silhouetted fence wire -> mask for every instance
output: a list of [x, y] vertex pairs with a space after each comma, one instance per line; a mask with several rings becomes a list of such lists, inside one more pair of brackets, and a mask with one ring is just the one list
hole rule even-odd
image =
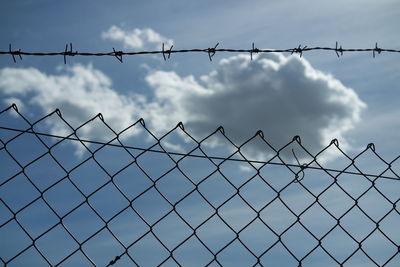
[[334, 52], [337, 57], [343, 56], [343, 53], [352, 52], [372, 52], [372, 56], [375, 58], [376, 54], [379, 54], [383, 52], [392, 53], [400, 53], [400, 49], [394, 49], [382, 48], [378, 46], [378, 43], [375, 43], [375, 47], [369, 48], [344, 48], [336, 42], [335, 47], [323, 47], [319, 46], [311, 47], [299, 45], [293, 48], [283, 49], [260, 49], [255, 47], [253, 42], [250, 49], [218, 48], [219, 43], [212, 47], [205, 48], [183, 49], [173, 49], [173, 45], [166, 50], [165, 46], [163, 42], [161, 50], [127, 51], [115, 50], [115, 48], [109, 52], [83, 52], [73, 51], [72, 43], [66, 45], [65, 50], [58, 52], [33, 52], [21, 51], [21, 49], [13, 50], [12, 46], [10, 43], [8, 51], [0, 51], [0, 55], [10, 55], [16, 64], [16, 55], [21, 61], [23, 56], [63, 56], [64, 64], [67, 64], [67, 57], [80, 56], [114, 56], [119, 62], [123, 63], [123, 56], [127, 56], [159, 54], [162, 55], [164, 60], [170, 59], [172, 54], [183, 53], [206, 53], [210, 61], [212, 61], [212, 57], [217, 53], [249, 53], [252, 60], [253, 54], [264, 53], [272, 53], [277, 52], [284, 53], [297, 54], [302, 58], [303, 52], [316, 51], [316, 50], [328, 52], [329, 51]]
[[[370, 144], [356, 156], [352, 157], [343, 151], [336, 140], [314, 155], [303, 146], [298, 136], [280, 149], [275, 149], [266, 139], [260, 130], [241, 145], [234, 144], [221, 127], [199, 141], [191, 135], [181, 123], [158, 139], [141, 119], [120, 132], [115, 132], [100, 114], [77, 127], [71, 126], [58, 109], [34, 122], [25, 117], [14, 104], [0, 112], [0, 120], [10, 112], [15, 120], [20, 119], [29, 127], [19, 128], [0, 125], [0, 160], [14, 163], [17, 167], [10, 172], [4, 164], [0, 173], [0, 200], [4, 214], [0, 222], [0, 233], [5, 236], [4, 231], [12, 231], [12, 236], [24, 236], [13, 241], [4, 239], [2, 247], [11, 244], [8, 253], [0, 253], [0, 260], [5, 265], [15, 263], [23, 259], [27, 262], [36, 257], [49, 266], [63, 265], [79, 257], [79, 264], [98, 266], [124, 265], [148, 266], [193, 265], [197, 266], [228, 265], [223, 256], [227, 253], [233, 257], [235, 253], [246, 253], [249, 266], [270, 266], [285, 259], [298, 267], [316, 264], [318, 257], [325, 257], [319, 263], [325, 266], [326, 261], [341, 266], [354, 264], [354, 258], [362, 257], [361, 265], [370, 264], [377, 266], [396, 266], [400, 261], [400, 241], [397, 223], [400, 219], [399, 202], [399, 190], [390, 195], [379, 181], [388, 181], [393, 189], [399, 186], [400, 178], [395, 168], [400, 162], [400, 156], [387, 162], [376, 152], [374, 144]], [[72, 176], [88, 163], [92, 162], [106, 178], [103, 184], [96, 185], [89, 194]], [[78, 194], [77, 200], [68, 199], [72, 204], [68, 211], [62, 213], [49, 196], [50, 192], [67, 181]], [[84, 147], [89, 157], [76, 159], [77, 164], [68, 167], [56, 152], [66, 141], [78, 143]], [[133, 197], [120, 182], [120, 178], [128, 168], [134, 168], [150, 183]], [[80, 139], [78, 131], [96, 120], [115, 135], [107, 142]], [[186, 153], [167, 151], [161, 142], [177, 130], [196, 145]], [[241, 150], [254, 139], [261, 140], [273, 153], [267, 161], [248, 160]], [[226, 157], [210, 155], [206, 152], [205, 143], [217, 133], [236, 149]], [[112, 172], [109, 166], [99, 159], [99, 154], [108, 146], [122, 151], [131, 159]], [[155, 140], [154, 144], [144, 147], [125, 145], [121, 135], [137, 126]], [[318, 161], [324, 151], [335, 147], [349, 164], [340, 169], [326, 168]], [[55, 180], [43, 170], [40, 183], [47, 181], [46, 186], [39, 186], [28, 170], [45, 158], [47, 168], [56, 167], [62, 170], [63, 175]], [[51, 134], [34, 129], [54, 116], [72, 133], [64, 136]], [[204, 174], [198, 179], [183, 168], [184, 161], [190, 158], [197, 160], [205, 160], [212, 170]], [[247, 163], [253, 174], [239, 174], [245, 180], [238, 184], [223, 168], [229, 162]], [[113, 226], [128, 212], [147, 229], [127, 242], [126, 238], [139, 229], [132, 224], [127, 224], [123, 234]], [[359, 159], [368, 153], [372, 153], [379, 164], [386, 166], [377, 174], [363, 172], [357, 164]], [[292, 145], [299, 146], [312, 160], [301, 165], [293, 151], [298, 164], [289, 163], [281, 154]], [[171, 166], [155, 176], [151, 169], [161, 168], [160, 162], [153, 162], [149, 170], [140, 161], [150, 153], [165, 155]], [[114, 190], [113, 197], [102, 201], [103, 205], [114, 206], [118, 196], [125, 204], [111, 212], [100, 209], [94, 199], [110, 186]], [[349, 230], [346, 221], [352, 212], [359, 212], [358, 216], [372, 226], [361, 236], [356, 227]], [[114, 250], [100, 250], [108, 260], [100, 260], [89, 248], [92, 243], [102, 242], [96, 239], [106, 235]], [[148, 250], [158, 246], [163, 253], [152, 254], [153, 265], [143, 259], [141, 253], [134, 251], [139, 246], [144, 246], [150, 237], [154, 244]], [[361, 178], [365, 185], [357, 195], [342, 183], [346, 174]], [[340, 215], [326, 203], [332, 190], [336, 190], [352, 204], [346, 205], [339, 200]], [[46, 226], [37, 229], [35, 220], [40, 220], [43, 215], [30, 211], [41, 202], [55, 220], [43, 222]], [[294, 201], [308, 204], [299, 212], [286, 197], [290, 190], [302, 191], [311, 202], [299, 198]], [[322, 172], [328, 179], [316, 192], [308, 182], [311, 170]], [[138, 204], [151, 191], [167, 209], [160, 214], [156, 205], [142, 206]], [[266, 177], [264, 172], [270, 165], [285, 169], [287, 173], [279, 178], [281, 186], [273, 182], [271, 176]], [[183, 234], [174, 228], [172, 241], [166, 237], [167, 232], [163, 226], [172, 216], [179, 228], [185, 228], [187, 233]], [[25, 144], [18, 152], [13, 148], [24, 137], [34, 138], [42, 148], [35, 151]], [[26, 201], [27, 195], [18, 185], [11, 192], [9, 188], [17, 179], [21, 179], [37, 192]], [[238, 200], [242, 209], [248, 212], [235, 220], [230, 217], [235, 211], [235, 206], [227, 216], [226, 209]], [[224, 189], [233, 191], [225, 196], [224, 190], [203, 189], [205, 184], [215, 179], [216, 174]], [[257, 179], [266, 194], [254, 196], [246, 187]], [[84, 206], [96, 219], [96, 223], [84, 226], [80, 224], [88, 215], [79, 215]], [[186, 250], [193, 257], [201, 252], [206, 255], [197, 262], [190, 264], [180, 255]], [[80, 230], [91, 229], [90, 234], [84, 237], [68, 223], [75, 216], [79, 216], [77, 220]], [[197, 225], [182, 209], [187, 202], [197, 217], [201, 217]], [[181, 195], [175, 199], [171, 198], [162, 187], [165, 182]], [[282, 229], [278, 230], [273, 220], [285, 213], [294, 219], [280, 222]], [[172, 183], [170, 176], [180, 176], [177, 184], [184, 181], [191, 189], [185, 189]], [[369, 246], [380, 239], [379, 248], [384, 256], [377, 256]], [[308, 236], [310, 245], [296, 235], [297, 241], [290, 240], [292, 232]], [[56, 231], [60, 231], [71, 245], [65, 245], [61, 239], [52, 237]], [[135, 188], [140, 188], [139, 178], [129, 176], [124, 178], [129, 180]], [[363, 205], [371, 191], [376, 195], [372, 198], [373, 208]], [[338, 252], [347, 241], [355, 245], [343, 254]], [[56, 257], [49, 252], [51, 246], [61, 246]], [[249, 194], [261, 199], [262, 205], [249, 201]], [[200, 204], [208, 207], [209, 213], [196, 209]], [[255, 226], [257, 230], [250, 240], [247, 235]], [[314, 222], [322, 224], [324, 231], [316, 230]], [[339, 232], [343, 235], [343, 244], [336, 240]], [[233, 236], [221, 238], [221, 232], [228, 232]], [[219, 194], [222, 198], [218, 204], [212, 199]], [[260, 237], [263, 231], [269, 232], [270, 238]], [[21, 158], [30, 153], [34, 153], [29, 160]], [[313, 216], [313, 209], [319, 209], [321, 214]], [[309, 215], [314, 223], [310, 226], [307, 219]], [[378, 217], [372, 208], [382, 212]], [[276, 205], [280, 207], [276, 213], [272, 212]], [[47, 137], [52, 137], [53, 142], [49, 144]], [[332, 221], [331, 225], [325, 224], [325, 220]], [[50, 238], [48, 246], [42, 245]], [[198, 200], [189, 202], [196, 195]], [[257, 235], [262, 239], [256, 244]], [[218, 227], [211, 225], [218, 221]], [[217, 249], [214, 242], [220, 242]], [[299, 251], [297, 243], [304, 251]], [[89, 144], [97, 146], [90, 149]], [[276, 249], [282, 249], [277, 255]]]

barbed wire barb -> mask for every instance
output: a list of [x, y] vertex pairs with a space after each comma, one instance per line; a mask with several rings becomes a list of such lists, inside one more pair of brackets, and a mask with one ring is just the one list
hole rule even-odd
[[[343, 55], [343, 49], [341, 45], [340, 46], [338, 49], [338, 43], [336, 40], [335, 51], [335, 52], [338, 58], [340, 58], [340, 56], [344, 56]], [[340, 52], [340, 55], [339, 54]]]
[[123, 58], [122, 60], [123, 52], [121, 51], [116, 51], [114, 47], [113, 46], [113, 51], [114, 55], [118, 61], [121, 61], [119, 62], [123, 63]]

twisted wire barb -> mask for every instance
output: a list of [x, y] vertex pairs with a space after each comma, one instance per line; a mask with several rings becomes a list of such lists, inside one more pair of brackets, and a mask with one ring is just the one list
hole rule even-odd
[[[400, 156], [391, 161], [386, 161], [377, 152], [373, 142], [353, 158], [341, 150], [336, 139], [315, 155], [311, 154], [302, 143], [299, 136], [295, 136], [289, 143], [278, 149], [274, 148], [264, 137], [263, 131], [259, 131], [240, 145], [235, 144], [227, 135], [223, 127], [219, 127], [201, 140], [194, 139], [181, 122], [161, 137], [155, 136], [141, 119], [119, 132], [114, 131], [100, 113], [77, 127], [71, 126], [58, 109], [33, 122], [20, 113], [15, 103], [0, 112], [0, 119], [10, 111], [26, 124], [28, 128], [20, 129], [0, 125], [0, 133], [6, 131], [16, 133], [12, 135], [0, 135], [0, 155], [8, 158], [18, 166], [11, 174], [5, 167], [0, 170], [0, 207], [9, 214], [0, 219], [0, 232], [5, 231], [11, 225], [30, 241], [24, 242], [17, 239], [12, 243], [18, 245], [10, 248], [8, 255], [0, 249], [0, 261], [5, 265], [16, 263], [33, 254], [49, 266], [58, 266], [80, 257], [79, 265], [110, 266], [122, 263], [137, 266], [150, 266], [135, 250], [135, 246], [142, 246], [147, 237], [151, 237], [167, 255], [152, 254], [157, 266], [173, 263], [178, 266], [185, 266], [184, 261], [176, 255], [181, 248], [189, 246], [189, 240], [195, 239], [209, 257], [201, 262], [196, 262], [195, 266], [226, 265], [221, 255], [238, 244], [251, 258], [247, 266], [272, 266], [266, 257], [273, 253], [273, 249], [280, 246], [284, 253], [278, 259], [287, 258], [299, 266], [303, 266], [318, 253], [322, 253], [328, 259], [339, 266], [348, 265], [358, 255], [365, 256], [362, 264], [377, 266], [397, 265], [400, 254], [400, 239], [382, 225], [397, 222], [400, 217], [398, 206], [400, 202], [399, 191], [390, 196], [377, 183], [389, 171], [396, 177], [388, 177], [392, 183], [400, 183], [400, 178], [393, 168]], [[71, 176], [81, 169], [90, 160], [108, 177], [105, 182], [96, 185], [91, 192], [85, 192], [83, 185], [78, 184]], [[67, 140], [78, 142], [90, 156], [78, 160], [73, 166], [66, 167], [54, 151]], [[74, 200], [68, 199], [72, 207], [61, 213], [47, 195], [63, 182], [68, 182], [80, 197]], [[111, 226], [122, 217], [126, 211], [145, 225], [145, 231], [126, 241], [127, 232], [122, 235]], [[45, 187], [39, 187], [28, 169], [46, 157], [52, 160], [47, 163], [59, 167], [65, 175], [57, 179], [43, 172], [40, 179], [48, 182]], [[150, 184], [132, 196], [118, 180], [128, 168], [135, 168]], [[130, 160], [112, 172], [97, 156], [105, 147], [114, 147], [126, 152]], [[84, 206], [97, 217], [97, 223], [90, 224], [91, 232], [84, 236], [69, 226], [68, 222]], [[139, 127], [154, 139], [155, 143], [146, 148], [126, 146], [120, 136], [133, 127]], [[251, 161], [242, 153], [243, 147], [257, 137], [274, 153], [267, 161]], [[78, 131], [96, 120], [115, 136], [107, 142], [80, 139]], [[170, 152], [163, 147], [162, 142], [175, 131], [179, 131], [196, 145], [186, 153]], [[137, 204], [150, 191], [154, 192], [168, 208], [151, 220]], [[255, 172], [238, 184], [221, 168], [228, 162], [237, 160], [237, 155]], [[350, 162], [340, 170], [332, 170], [323, 167], [318, 160], [322, 153], [332, 146], [336, 147], [341, 155]], [[156, 229], [172, 215], [190, 232], [184, 236], [173, 236], [176, 240], [174, 245]], [[205, 142], [217, 134], [235, 148], [226, 157], [214, 157], [205, 151]], [[115, 194], [125, 201], [107, 216], [96, 204], [94, 199], [106, 186], [115, 189], [114, 197], [107, 200], [107, 205], [113, 206]], [[199, 195], [199, 201], [213, 211], [208, 213], [196, 211], [196, 215], [201, 215], [200, 223], [194, 224], [181, 208], [193, 194]], [[93, 258], [88, 247], [105, 231], [119, 251], [111, 253], [98, 247], [106, 257]], [[245, 223], [239, 226], [223, 214], [223, 209], [235, 199], [253, 213], [242, 218]], [[351, 205], [344, 207], [340, 213], [328, 207], [322, 199], [334, 187], [351, 200]], [[42, 246], [43, 241], [58, 227], [75, 246], [69, 247], [59, 240], [53, 240], [53, 245], [61, 246], [57, 257], [48, 253]], [[198, 179], [193, 178], [193, 174], [182, 168], [184, 160], [190, 157], [205, 159], [212, 168]], [[150, 152], [162, 153], [171, 164], [157, 175], [140, 161]], [[349, 214], [357, 209], [362, 217], [374, 226], [361, 236], [353, 229], [348, 229], [344, 222]], [[366, 174], [357, 165], [358, 159], [368, 152], [386, 167], [377, 175]], [[254, 249], [254, 239], [246, 240], [243, 236], [256, 222], [272, 236], [272, 240], [262, 240], [264, 245], [260, 251]], [[247, 185], [257, 179], [271, 199], [262, 201], [261, 206], [254, 205], [245, 194]], [[72, 134], [61, 136], [39, 132], [35, 129], [51, 117], [57, 118]], [[222, 200], [216, 203], [202, 186], [216, 175], [231, 192], [227, 195], [220, 192]], [[177, 199], [172, 199], [163, 189], [163, 184], [174, 171], [192, 187], [185, 189], [172, 185], [175, 191], [181, 193]], [[279, 187], [261, 171], [269, 165], [275, 165], [276, 161], [292, 175], [288, 180], [283, 174], [280, 178], [286, 181]], [[332, 225], [327, 226], [323, 233], [319, 233], [303, 219], [317, 206], [322, 212], [315, 220], [325, 218], [335, 221]], [[40, 218], [31, 210], [38, 201], [44, 204], [56, 220], [39, 229], [31, 225]], [[284, 196], [290, 188], [296, 188], [307, 194], [312, 200], [301, 210], [296, 209]], [[293, 249], [294, 244], [285, 238], [299, 228], [315, 242], [313, 246], [304, 247], [303, 252]], [[14, 187], [14, 191], [4, 193], [10, 184], [20, 176], [39, 193], [28, 201], [21, 199], [22, 189]], [[280, 155], [293, 143], [311, 158], [310, 162], [301, 165], [293, 149], [293, 155], [298, 164], [290, 164]], [[304, 171], [313, 169], [314, 165], [330, 179], [316, 192], [308, 182]], [[276, 203], [281, 205], [279, 212], [286, 212], [296, 219], [277, 229], [272, 223], [274, 219], [268, 209]], [[357, 194], [341, 183], [343, 174], [356, 174], [368, 184]], [[45, 152], [33, 151], [28, 147], [17, 153], [13, 147], [25, 135], [35, 138]], [[337, 249], [342, 246], [335, 241], [335, 231], [340, 231], [356, 246], [349, 248], [345, 256], [339, 256], [330, 241]], [[209, 223], [216, 220], [234, 236], [226, 240], [219, 240]], [[367, 248], [377, 234], [386, 242], [379, 247], [386, 253], [379, 258]], [[367, 195], [371, 191], [376, 192], [374, 207], [384, 212], [379, 217], [363, 204]], [[200, 231], [210, 231], [213, 240], [204, 238]], [[50, 144], [43, 137], [54, 137], [60, 139]], [[212, 241], [223, 243], [217, 248], [213, 248]], [[137, 232], [133, 226], [127, 230], [130, 234]], [[29, 219], [30, 225], [23, 220], [22, 213]], [[137, 187], [136, 177], [128, 176]], [[29, 160], [21, 160], [22, 156], [31, 155]], [[88, 144], [97, 144], [97, 148], [91, 149]], [[20, 202], [16, 209], [12, 200]], [[304, 240], [297, 240], [301, 247]], [[355, 168], [357, 172], [351, 172], [349, 168]], [[152, 210], [156, 207], [152, 205], [148, 209]], [[158, 165], [157, 161], [151, 165]], [[306, 200], [296, 199], [301, 202]]]
[[210, 61], [212, 61], [212, 57], [217, 53], [249, 53], [252, 61], [254, 53], [271, 53], [278, 52], [283, 53], [298, 54], [301, 58], [304, 52], [315, 51], [331, 51], [335, 53], [338, 58], [343, 55], [344, 52], [372, 52], [373, 59], [377, 54], [381, 54], [382, 52], [393, 53], [400, 53], [400, 49], [391, 49], [379, 47], [377, 42], [373, 48], [344, 48], [336, 42], [335, 47], [325, 47], [317, 46], [313, 47], [298, 45], [297, 47], [285, 49], [260, 49], [255, 47], [254, 43], [252, 43], [251, 49], [243, 49], [217, 48], [219, 43], [212, 47], [204, 48], [182, 49], [173, 49], [172, 45], [167, 51], [163, 42], [162, 45], [162, 50], [130, 51], [116, 51], [114, 47], [112, 52], [80, 52], [72, 50], [72, 43], [67, 44], [64, 51], [58, 52], [33, 52], [21, 51], [21, 49], [13, 50], [10, 43], [8, 51], [0, 51], [0, 55], [10, 55], [15, 63], [17, 62], [15, 56], [18, 56], [22, 61], [22, 56], [63, 56], [65, 65], [67, 62], [66, 58], [74, 56], [111, 56], [116, 58], [119, 62], [123, 63], [123, 56], [147, 55], [156, 54], [161, 54], [164, 60], [170, 59], [171, 54], [182, 53], [206, 53]]

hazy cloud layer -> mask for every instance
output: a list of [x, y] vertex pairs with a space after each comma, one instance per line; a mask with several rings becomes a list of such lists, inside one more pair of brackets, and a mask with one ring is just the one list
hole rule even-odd
[[163, 42], [168, 50], [174, 41], [163, 36], [157, 32], [149, 28], [140, 29], [136, 28], [132, 30], [125, 30], [117, 26], [113, 25], [106, 31], [101, 34], [102, 38], [107, 40], [111, 40], [115, 41], [122, 42], [124, 48], [141, 49], [159, 49]]
[[[271, 54], [255, 57], [251, 62], [248, 55], [239, 55], [221, 60], [216, 70], [198, 79], [192, 76], [182, 77], [175, 72], [153, 71], [147, 75], [146, 80], [153, 93], [150, 99], [142, 95], [130, 96], [122, 95], [113, 90], [110, 79], [103, 73], [90, 66], [76, 65], [67, 69], [67, 74], [47, 75], [34, 68], [24, 69], [5, 68], [0, 71], [0, 87], [7, 98], [17, 99], [30, 93], [30, 103], [40, 106], [46, 113], [58, 107], [73, 123], [78, 124], [100, 112], [104, 114], [105, 120], [119, 131], [140, 117], [145, 118], [147, 123], [157, 132], [169, 130], [181, 120], [185, 125], [198, 139], [205, 136], [222, 124], [228, 136], [239, 144], [251, 136], [258, 130], [263, 130], [266, 138], [278, 147], [290, 141], [294, 135], [300, 135], [305, 145], [315, 151], [328, 144], [331, 139], [338, 138], [343, 146], [347, 144], [344, 134], [355, 126], [365, 105], [352, 89], [346, 87], [332, 76], [313, 69], [306, 60], [293, 56], [288, 57], [278, 54]], [[99, 134], [95, 128], [88, 127], [85, 135], [94, 136]], [[59, 125], [51, 125], [53, 132], [60, 133]], [[257, 146], [252, 146], [252, 152], [257, 152]]]

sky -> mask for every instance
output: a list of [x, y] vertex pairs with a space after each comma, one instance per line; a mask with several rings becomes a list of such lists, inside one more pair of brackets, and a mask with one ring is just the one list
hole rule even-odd
[[[80, 138], [107, 142], [116, 136], [103, 122], [118, 133], [130, 125], [136, 125], [120, 135], [123, 144], [147, 148], [158, 142], [137, 122], [142, 117], [147, 127], [158, 139], [182, 122], [185, 132], [179, 128], [168, 134], [156, 148], [187, 154], [196, 145], [186, 133], [200, 141], [222, 125], [224, 129], [201, 143], [208, 155], [227, 156], [238, 150], [222, 135], [240, 145], [261, 130], [266, 140], [279, 149], [299, 134], [302, 144], [314, 155], [336, 138], [341, 149], [353, 157], [365, 149], [369, 143], [374, 143], [375, 150], [387, 163], [399, 156], [398, 135], [400, 128], [399, 88], [400, 70], [397, 53], [382, 53], [373, 58], [371, 53], [345, 53], [339, 59], [334, 52], [310, 51], [302, 55], [278, 54], [257, 54], [250, 60], [250, 54], [216, 53], [211, 63], [207, 54], [173, 54], [166, 62], [161, 55], [124, 56], [122, 64], [114, 57], [68, 57], [65, 66], [62, 57], [26, 57], [14, 63], [11, 56], [0, 56], [0, 111], [14, 103], [28, 120], [35, 121], [59, 108], [63, 118], [74, 128], [102, 113], [77, 131]], [[96, 265], [105, 265], [146, 229], [144, 222], [129, 208], [115, 220], [111, 217], [149, 186], [148, 194], [138, 197], [133, 204], [150, 224], [171, 207], [152, 186], [151, 178], [160, 177], [156, 185], [174, 203], [195, 187], [181, 173], [187, 174], [197, 182], [216, 170], [215, 177], [200, 190], [217, 206], [234, 191], [229, 182], [241, 187], [244, 198], [260, 209], [273, 192], [257, 175], [258, 165], [221, 163], [225, 170], [219, 171], [211, 161], [193, 158], [181, 159], [182, 173], [177, 169], [163, 176], [179, 159], [147, 152], [131, 166], [132, 154], [115, 147], [84, 146], [77, 141], [66, 141], [53, 147], [55, 160], [45, 153], [49, 150], [34, 136], [27, 134], [6, 143], [17, 134], [2, 129], [0, 133], [2, 142], [0, 195], [12, 212], [2, 205], [2, 227], [1, 260], [7, 261], [30, 242], [10, 214], [17, 213], [17, 219], [26, 224], [41, 251], [50, 257], [49, 264], [56, 264], [66, 256], [59, 252], [76, 249], [76, 241], [67, 236], [66, 227], [85, 242], [85, 251]], [[73, 43], [73, 50], [95, 52], [157, 50], [163, 45], [177, 49], [214, 47], [219, 42], [219, 48], [250, 49], [253, 42], [257, 48], [286, 49], [301, 45], [334, 47], [337, 42], [345, 48], [373, 48], [376, 42], [383, 48], [399, 49], [400, 6], [398, 1], [245, 1], [216, 2], [134, 1], [70, 1], [66, 4], [43, 0], [24, 0], [3, 3], [0, 13], [0, 50], [7, 51], [9, 42], [14, 49], [35, 52], [63, 51], [66, 44]], [[192, 231], [172, 212], [155, 230], [171, 250]], [[149, 233], [132, 253], [140, 265], [153, 266], [169, 255]], [[202, 265], [211, 260], [210, 253], [193, 237], [175, 252], [184, 266]], [[220, 210], [238, 231], [255, 213], [237, 196]], [[254, 264], [254, 258], [236, 240], [213, 264], [245, 266]], [[198, 231], [201, 239], [216, 250], [233, 234], [216, 219]], [[187, 201], [182, 201], [182, 215], [199, 223], [213, 208], [195, 192]], [[71, 128], [55, 113], [35, 126], [39, 131], [62, 136], [72, 134]], [[247, 159], [268, 160], [275, 154], [261, 141], [255, 138], [240, 150]], [[258, 244], [256, 236], [265, 228], [258, 220], [242, 234], [258, 257], [265, 245], [262, 240], [275, 238], [270, 230]], [[285, 237], [292, 245], [304, 239], [305, 246], [293, 245], [296, 257], [302, 258], [315, 241], [303, 230], [292, 229]], [[388, 166], [370, 151], [356, 162], [366, 173], [381, 174]], [[388, 203], [375, 189], [361, 198], [370, 212], [382, 217]], [[311, 197], [296, 182], [284, 191], [286, 201], [301, 213], [303, 207], [297, 203]], [[322, 165], [342, 169], [350, 163], [334, 147], [318, 156]], [[278, 187], [294, 178], [292, 171], [266, 166], [262, 174]], [[382, 264], [394, 254], [392, 245], [385, 245], [381, 234], [367, 244], [380, 250], [375, 259]], [[0, 115], [0, 126], [25, 129], [29, 126], [12, 109]], [[304, 183], [317, 192], [329, 184], [330, 176], [306, 171]], [[327, 248], [343, 260], [354, 245], [338, 232], [326, 246], [340, 242], [349, 246]], [[343, 192], [336, 188], [326, 192], [325, 204], [338, 211], [346, 202]], [[398, 201], [399, 182], [378, 180], [378, 188], [393, 202]], [[357, 195], [368, 185], [354, 175], [343, 176], [343, 187]], [[294, 143], [281, 153], [284, 161], [296, 164], [291, 148], [295, 150], [301, 163], [313, 160]], [[47, 265], [33, 247], [14, 260], [16, 267], [31, 262]], [[389, 236], [399, 244], [399, 235], [393, 226], [399, 216], [398, 208], [382, 221]], [[329, 222], [315, 224], [315, 218], [324, 218], [320, 207], [316, 212], [306, 211], [313, 231], [324, 231]], [[290, 215], [285, 216], [276, 201], [271, 207], [276, 226], [288, 223]], [[120, 244], [104, 229], [92, 239], [89, 230], [101, 228], [106, 220], [122, 240]], [[335, 263], [319, 249], [306, 264]], [[278, 263], [286, 252], [278, 246], [262, 260]], [[64, 264], [90, 264], [79, 250]], [[356, 213], [348, 218], [354, 232], [363, 222]], [[24, 210], [19, 210], [40, 195], [55, 208], [52, 212], [40, 198]], [[42, 237], [37, 237], [61, 218], [66, 226], [60, 224]], [[97, 207], [102, 218], [90, 211], [86, 198]], [[351, 267], [366, 259], [363, 255], [348, 262]], [[60, 140], [46, 138], [44, 143], [50, 147]], [[400, 173], [400, 160], [393, 162], [392, 169]], [[122, 266], [129, 264], [127, 255], [117, 262]], [[243, 185], [243, 179], [255, 176], [254, 182]], [[65, 240], [57, 250], [54, 246], [56, 239]], [[389, 263], [395, 266], [400, 260], [398, 255]], [[81, 203], [79, 211], [67, 212]], [[4, 143], [17, 162], [4, 150]], [[43, 152], [46, 156], [32, 163]], [[27, 171], [14, 177], [22, 168]], [[74, 182], [83, 192], [74, 189]], [[96, 161], [91, 155], [96, 150]], [[171, 260], [165, 264], [175, 266]], [[102, 189], [91, 194], [105, 183]], [[367, 230], [368, 217], [364, 222]]]

